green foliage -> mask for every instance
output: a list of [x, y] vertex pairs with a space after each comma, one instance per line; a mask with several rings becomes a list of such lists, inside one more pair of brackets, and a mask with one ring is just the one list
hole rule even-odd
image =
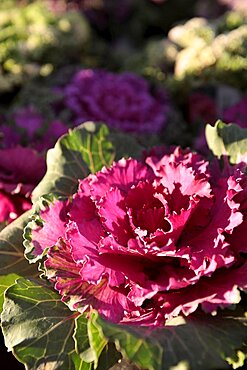
[[86, 363], [90, 364], [94, 363], [94, 368], [98, 370], [104, 370], [109, 369], [121, 358], [121, 354], [117, 351], [115, 345], [112, 343], [108, 343], [107, 339], [104, 336], [100, 325], [96, 321], [94, 316], [89, 319], [83, 315], [80, 315], [75, 322], [75, 331], [74, 335], [75, 345], [76, 351], [80, 356]]
[[37, 274], [37, 270], [33, 265], [32, 267], [24, 257], [23, 238], [23, 228], [27, 223], [30, 215], [32, 211], [28, 211], [14, 221], [3, 229], [0, 233], [0, 275], [6, 275], [14, 273], [23, 276], [32, 276]]
[[245, 357], [244, 345], [247, 346], [247, 320], [244, 316], [231, 311], [219, 314], [215, 317], [203, 313], [192, 315], [185, 319], [181, 317], [172, 320], [162, 328], [153, 328], [113, 324], [101, 318], [96, 311], [92, 311], [89, 317], [84, 314], [72, 312], [61, 302], [60, 297], [50, 286], [41, 280], [18, 279], [17, 283], [11, 286], [5, 293], [5, 300], [1, 318], [3, 331], [8, 349], [13, 351], [18, 360], [25, 364], [27, 369], [34, 370], [45, 365], [55, 369], [80, 370], [105, 370], [109, 369], [120, 360], [122, 355], [126, 369], [133, 369], [133, 363], [141, 369], [158, 370], [167, 370], [178, 368], [194, 370], [223, 369], [228, 369], [231, 363], [235, 369], [242, 365]]
[[[169, 33], [170, 39], [182, 47], [181, 51], [177, 55], [175, 66], [175, 80], [197, 86], [204, 83], [210, 83], [221, 82], [244, 89], [247, 82], [247, 63], [246, 59], [247, 47], [247, 31], [246, 18], [244, 22], [244, 17], [239, 16], [239, 18], [233, 17], [240, 27], [232, 25], [227, 28], [222, 22], [217, 30], [217, 22], [196, 18], [190, 20], [183, 25], [174, 27]], [[229, 14], [228, 19], [231, 19]]]
[[[17, 283], [13, 285], [7, 290], [1, 319], [3, 332], [7, 349], [12, 350], [17, 359], [24, 364], [28, 370], [36, 370], [45, 366], [48, 368], [66, 370], [89, 370], [94, 368], [100, 370], [106, 370], [116, 363], [120, 357], [113, 344], [108, 343], [102, 332], [101, 327], [92, 320], [88, 320], [85, 316], [71, 311], [61, 302], [59, 294], [54, 291], [45, 281], [30, 279], [18, 279]], [[92, 359], [84, 352], [87, 348], [93, 355]], [[92, 360], [95, 366], [93, 368]]]
[[73, 62], [79, 62], [88, 51], [91, 31], [85, 18], [78, 12], [68, 12], [60, 15], [49, 11], [48, 7], [40, 1], [23, 6], [10, 5], [4, 9], [0, 9], [0, 44], [1, 42], [0, 55], [0, 92], [4, 92], [12, 89], [14, 85], [19, 85], [29, 77], [38, 76], [48, 76], [56, 67]]
[[8, 288], [15, 283], [16, 279], [20, 278], [19, 277], [19, 275], [18, 275], [14, 273], [11, 274], [0, 276], [0, 314], [2, 311], [4, 299], [4, 294], [7, 289]]
[[171, 29], [168, 36], [171, 41], [178, 45], [182, 48], [190, 47], [192, 43], [195, 43], [202, 40], [206, 44], [210, 44], [213, 40], [215, 36], [215, 31], [213, 26], [204, 18], [193, 18], [189, 20], [184, 24], [176, 26]]
[[236, 364], [236, 350], [241, 347], [243, 343], [247, 343], [247, 330], [246, 332], [247, 319], [243, 317], [234, 317], [232, 314], [228, 316], [219, 315], [213, 318], [211, 315], [202, 314], [197, 316], [193, 315], [185, 319], [181, 317], [173, 320], [164, 327], [155, 329], [142, 327], [112, 324], [104, 320], [94, 313], [92, 319], [102, 327], [103, 334], [111, 341], [115, 342], [117, 349], [121, 352], [123, 356], [142, 368], [157, 370], [168, 370], [179, 364], [184, 364], [191, 370], [225, 369], [229, 368], [227, 361], [231, 361]]
[[107, 340], [104, 336], [101, 326], [95, 321], [93, 316], [88, 322], [88, 334], [90, 345], [93, 355], [94, 367], [97, 368], [98, 364], [98, 360], [103, 350], [107, 344]]
[[106, 126], [96, 126], [93, 122], [88, 122], [70, 131], [59, 139], [54, 148], [49, 150], [47, 154], [47, 173], [43, 179], [33, 192], [33, 200], [37, 201], [39, 197], [44, 194], [51, 193], [62, 196], [69, 196], [76, 191], [78, 184], [78, 179], [86, 177], [90, 172], [94, 172], [101, 169], [103, 165], [110, 165], [113, 160], [113, 148], [111, 144], [107, 139], [109, 132]]
[[206, 137], [207, 143], [209, 147], [215, 156], [219, 158], [222, 156], [227, 156], [232, 164], [241, 163], [239, 162], [246, 161], [247, 157], [247, 129], [240, 128], [240, 127], [234, 124], [226, 124], [219, 120], [218, 120], [213, 128], [210, 124], [206, 126]]
[[162, 353], [162, 348], [158, 342], [151, 336], [152, 330], [142, 328], [119, 325], [115, 325], [105, 321], [101, 319], [95, 311], [91, 316], [91, 320], [97, 324], [101, 327], [104, 334], [110, 341], [115, 342], [117, 349], [122, 353], [123, 357], [129, 359], [142, 368], [146, 369], [147, 368], [151, 370], [157, 370], [161, 369]]
[[218, 33], [223, 33], [229, 31], [230, 31], [239, 27], [242, 25], [246, 24], [246, 14], [243, 13], [245, 12], [235, 11], [228, 11], [230, 12], [226, 12], [221, 18], [219, 22], [218, 20], [218, 25], [217, 29]]
[[56, 144], [54, 148], [49, 150], [47, 154], [47, 172], [43, 179], [33, 192], [33, 200], [37, 201], [39, 197], [45, 194], [50, 193], [61, 196], [70, 196], [76, 191], [78, 184], [78, 179], [82, 179], [90, 173], [94, 173], [100, 170], [104, 166], [110, 166], [114, 159], [120, 159], [123, 155], [137, 156], [140, 152], [142, 148], [136, 141], [134, 137], [130, 137], [126, 134], [118, 133], [110, 133], [109, 129], [104, 125], [96, 124], [92, 122], [87, 122], [71, 130], [67, 134], [61, 137]]
[[81, 315], [76, 318], [75, 325], [75, 331], [73, 336], [75, 341], [75, 346], [76, 352], [80, 354], [80, 355], [84, 360], [85, 361], [89, 363], [93, 361], [94, 357], [91, 349], [89, 341], [87, 328], [88, 324], [88, 318], [83, 315]]
[[55, 291], [44, 284], [42, 285], [42, 281], [19, 279], [18, 282], [7, 290], [1, 319], [3, 332], [5, 337], [5, 342], [8, 349], [13, 351], [18, 360], [25, 364], [27, 369], [31, 370], [35, 370], [46, 367], [63, 370], [86, 369], [90, 369], [86, 364], [83, 368], [83, 362], [76, 353], [74, 347], [74, 342], [72, 336], [74, 330], [75, 320], [77, 314], [72, 312], [61, 302], [60, 297]]

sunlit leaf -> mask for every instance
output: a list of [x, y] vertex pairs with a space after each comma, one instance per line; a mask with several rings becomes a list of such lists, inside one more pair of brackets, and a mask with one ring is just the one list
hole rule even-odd
[[20, 278], [21, 277], [14, 273], [12, 274], [4, 275], [0, 276], [0, 314], [2, 311], [3, 304], [4, 298], [4, 293], [6, 290], [8, 288], [15, 283], [16, 279]]
[[76, 350], [84, 361], [89, 363], [94, 362], [94, 368], [98, 370], [103, 370], [110, 369], [121, 358], [121, 354], [117, 351], [115, 345], [112, 343], [108, 343], [107, 339], [104, 337], [101, 326], [97, 323], [93, 316], [90, 320], [83, 315], [80, 315], [76, 320], [76, 327], [74, 337], [76, 345]]
[[143, 329], [142, 327], [138, 328], [134, 326], [133, 327], [113, 324], [106, 321], [102, 319], [98, 316], [97, 312], [93, 312], [91, 316], [91, 320], [101, 326], [104, 335], [111, 342], [115, 343], [117, 350], [121, 352], [124, 358], [126, 358], [132, 361], [136, 364], [145, 369], [156, 370], [161, 369], [162, 355], [162, 348], [157, 340], [151, 337], [152, 330]]
[[228, 156], [231, 163], [235, 164], [247, 160], [247, 129], [240, 128], [240, 127], [234, 124], [226, 124], [219, 120], [218, 120], [214, 127], [210, 125], [206, 125], [206, 137], [207, 143], [213, 154], [219, 158], [222, 156]]
[[146, 369], [161, 370], [171, 370], [173, 367], [193, 370], [224, 369], [229, 369], [230, 359], [236, 357], [237, 350], [247, 343], [247, 319], [243, 317], [225, 316], [218, 316], [214, 317], [204, 314], [189, 317], [180, 321], [172, 322], [163, 328], [157, 328], [157, 329], [134, 326], [120, 325], [113, 324], [102, 319], [95, 311], [92, 318], [102, 327], [103, 333], [108, 340], [115, 343], [117, 349], [123, 356], [142, 368]]
[[87, 327], [88, 325], [88, 319], [83, 315], [81, 315], [76, 318], [75, 325], [75, 330], [74, 334], [75, 346], [76, 351], [85, 362], [90, 363], [94, 361], [94, 355], [93, 351], [90, 346], [88, 335], [88, 331]]
[[19, 279], [15, 285], [13, 285], [6, 291], [2, 315], [2, 327], [6, 345], [14, 354], [20, 362], [24, 363], [28, 370], [46, 369], [77, 370], [89, 370], [90, 366], [84, 363], [75, 350], [75, 343], [73, 339], [73, 334], [75, 326], [75, 320], [78, 314], [69, 310], [61, 301], [60, 296], [46, 284], [42, 284], [42, 280], [37, 280]]
[[59, 139], [54, 148], [49, 150], [47, 154], [47, 172], [43, 179], [33, 192], [33, 200], [34, 202], [42, 195], [50, 193], [61, 196], [68, 196], [72, 194], [76, 191], [78, 183], [78, 179], [86, 177], [90, 173], [94, 173], [102, 169], [103, 166], [110, 166], [114, 160], [119, 159], [123, 156], [137, 156], [143, 148], [137, 142], [135, 138], [123, 133], [115, 132], [110, 132], [107, 126], [103, 124], [96, 124], [92, 122], [87, 122], [70, 131]]
[[29, 264], [27, 260], [24, 258], [23, 235], [23, 228], [27, 223], [30, 215], [33, 211], [28, 211], [22, 215], [10, 224], [3, 229], [0, 233], [0, 275], [5, 275], [15, 273], [21, 276], [32, 276], [37, 275], [37, 268], [34, 266]]
[[40, 196], [48, 193], [52, 193], [63, 196], [68, 196], [72, 194], [76, 191], [78, 183], [78, 179], [86, 177], [90, 172], [94, 172], [102, 168], [102, 166], [111, 164], [114, 156], [112, 145], [107, 139], [109, 132], [107, 127], [103, 125], [97, 125], [92, 122], [87, 122], [70, 131], [59, 139], [54, 148], [50, 149], [47, 154], [47, 172], [43, 179], [33, 192], [33, 200], [36, 201]]

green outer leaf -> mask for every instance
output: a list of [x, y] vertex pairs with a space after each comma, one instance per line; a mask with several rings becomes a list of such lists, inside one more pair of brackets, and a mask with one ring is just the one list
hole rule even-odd
[[11, 274], [0, 276], [0, 314], [2, 311], [4, 299], [4, 294], [7, 289], [12, 285], [13, 285], [18, 278], [20, 278], [20, 276], [16, 274], [12, 273], [14, 274]]
[[90, 319], [89, 321], [88, 319], [88, 334], [90, 346], [93, 352], [94, 356], [94, 367], [97, 368], [98, 364], [98, 360], [103, 350], [107, 343], [107, 340], [104, 335], [101, 327], [97, 322], [97, 316], [92, 315]]
[[4, 305], [2, 315], [2, 327], [6, 345], [8, 349], [13, 351], [18, 360], [25, 364], [27, 369], [32, 370], [40, 369], [46, 367], [50, 369], [69, 370], [90, 369], [90, 367], [84, 364], [75, 350], [75, 344], [72, 336], [75, 324], [75, 319], [78, 314], [70, 311], [65, 304], [61, 303], [61, 297], [51, 288], [40, 280], [22, 279], [18, 280], [16, 284], [12, 286], [6, 291]]
[[112, 369], [112, 365], [113, 367], [116, 363], [118, 366], [118, 361], [122, 358], [121, 354], [116, 349], [116, 347], [114, 343], [107, 343], [102, 352], [99, 358], [98, 363], [97, 370], [101, 370]]
[[[115, 160], [119, 160], [123, 157], [132, 157], [138, 159], [142, 154], [146, 146], [145, 147], [137, 141], [137, 137], [133, 135], [127, 134], [122, 132], [114, 131], [115, 132], [110, 132], [108, 137], [109, 139], [112, 143], [114, 148], [115, 154]], [[152, 142], [150, 144], [150, 139], [148, 145], [154, 146]]]
[[93, 316], [95, 321], [102, 327], [103, 333], [110, 341], [115, 342], [117, 349], [121, 352], [123, 356], [142, 368], [157, 370], [161, 369], [166, 370], [170, 369], [174, 366], [180, 365], [191, 370], [228, 369], [231, 359], [236, 358], [237, 350], [247, 344], [247, 319], [243, 317], [234, 317], [231, 312], [231, 316], [219, 316], [213, 317], [209, 315], [203, 314], [197, 316], [193, 315], [177, 323], [172, 322], [164, 328], [151, 329], [143, 327], [119, 325], [113, 324], [102, 319], [94, 311]]
[[73, 353], [73, 355], [71, 357], [74, 364], [76, 370], [91, 370], [92, 368], [92, 363], [83, 362], [85, 361], [79, 357], [77, 353]]
[[205, 132], [207, 143], [213, 154], [219, 158], [222, 156], [228, 156], [231, 163], [235, 164], [241, 162], [247, 155], [247, 129], [240, 128], [240, 127], [234, 124], [226, 124], [219, 120], [218, 120], [214, 127], [208, 124]]
[[157, 370], [161, 369], [162, 357], [162, 348], [156, 339], [154, 341], [150, 334], [153, 332], [144, 328], [140, 327], [138, 328], [134, 326], [133, 327], [122, 325], [117, 325], [106, 321], [99, 317], [98, 313], [94, 311], [91, 316], [91, 320], [101, 326], [103, 333], [111, 342], [115, 343], [118, 351], [120, 351], [124, 358], [126, 358], [130, 360], [137, 365], [145, 369], [153, 370]]
[[47, 170], [46, 174], [38, 186], [34, 189], [32, 198], [35, 203], [41, 195], [51, 193], [67, 197], [74, 193], [77, 189], [79, 179], [85, 178], [90, 173], [94, 173], [102, 169], [103, 166], [110, 166], [114, 159], [117, 160], [124, 156], [139, 156], [143, 149], [134, 136], [114, 131], [110, 131], [106, 125], [92, 122], [87, 122], [71, 130], [70, 129], [68, 134], [64, 135], [59, 139], [54, 148], [49, 150], [47, 154]]
[[175, 364], [174, 358], [177, 362], [186, 361], [189, 365], [190, 370], [228, 369], [229, 367], [226, 361], [226, 357], [230, 357], [235, 356], [236, 350], [242, 346], [243, 341], [247, 341], [247, 334], [246, 327], [247, 321], [244, 317], [239, 318], [234, 316], [224, 317], [217, 316], [213, 317], [209, 315], [203, 314], [201, 315], [188, 317], [182, 325], [173, 326], [171, 325], [167, 326], [164, 332], [160, 328], [153, 334], [160, 342], [164, 349], [163, 362], [167, 364], [167, 368]]
[[75, 331], [73, 337], [75, 341], [75, 347], [76, 351], [80, 356], [85, 361], [89, 363], [94, 361], [94, 355], [89, 342], [87, 324], [88, 326], [88, 320], [85, 315], [82, 314], [76, 318], [75, 325]]
[[77, 353], [79, 353], [81, 358], [86, 362], [94, 362], [94, 368], [96, 369], [98, 365], [98, 360], [103, 350], [107, 344], [107, 341], [102, 332], [101, 328], [93, 319], [88, 320], [84, 315], [80, 315], [76, 320], [76, 327], [74, 335], [74, 339], [76, 344], [76, 349]]
[[33, 276], [37, 275], [37, 268], [29, 264], [27, 260], [24, 258], [23, 237], [23, 228], [27, 223], [32, 212], [31, 210], [26, 212], [10, 224], [3, 229], [0, 233], [0, 275], [5, 275], [15, 273], [21, 276]]
[[76, 351], [85, 362], [89, 363], [94, 362], [94, 368], [98, 370], [103, 370], [110, 369], [121, 358], [121, 354], [117, 351], [114, 344], [107, 341], [103, 334], [100, 326], [93, 319], [89, 319], [84, 315], [80, 315], [75, 322], [75, 331], [73, 337], [75, 341], [75, 345]]
[[47, 154], [47, 172], [41, 182], [33, 191], [33, 202], [37, 201], [40, 196], [49, 193], [53, 193], [62, 196], [69, 196], [76, 191], [78, 184], [78, 179], [86, 177], [91, 172], [93, 173], [101, 169], [104, 165], [109, 166], [112, 162], [114, 157], [112, 144], [107, 139], [109, 132], [108, 128], [104, 125], [97, 125], [92, 122], [87, 122], [71, 130], [70, 129], [68, 134], [64, 135], [59, 139], [54, 148], [49, 150]]

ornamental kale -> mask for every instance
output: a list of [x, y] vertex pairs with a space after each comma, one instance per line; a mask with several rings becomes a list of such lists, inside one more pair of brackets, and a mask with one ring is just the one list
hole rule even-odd
[[115, 74], [101, 70], [94, 70], [86, 69], [78, 72], [64, 89], [64, 105], [71, 110], [73, 116], [72, 121], [78, 124], [88, 120], [101, 121], [105, 122], [111, 127], [119, 129], [123, 131], [139, 133], [159, 133], [165, 124], [167, 119], [168, 106], [167, 95], [163, 90], [156, 92], [152, 95], [150, 88], [146, 80], [132, 73]]
[[144, 163], [131, 158], [118, 160], [110, 168], [106, 168], [79, 181], [78, 191], [73, 196], [71, 201], [57, 200], [41, 211], [39, 222], [31, 229], [32, 241], [26, 252], [28, 258], [36, 260], [43, 255], [45, 256], [44, 267], [46, 275], [71, 309], [83, 312], [93, 308], [97, 309], [102, 316], [114, 322], [152, 326], [163, 325], [165, 320], [181, 314], [188, 315], [196, 311], [199, 305], [207, 312], [213, 313], [219, 308], [227, 307], [240, 301], [240, 290], [247, 287], [247, 263], [244, 255], [247, 249], [246, 241], [243, 237], [247, 224], [246, 211], [247, 179], [240, 165], [228, 168], [221, 172], [216, 165], [212, 167], [197, 154], [177, 148], [171, 155], [155, 155], [147, 157]]

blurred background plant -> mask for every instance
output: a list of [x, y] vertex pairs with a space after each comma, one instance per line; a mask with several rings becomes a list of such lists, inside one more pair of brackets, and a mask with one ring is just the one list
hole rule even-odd
[[54, 13], [49, 10], [44, 2], [39, 1], [24, 5], [23, 2], [5, 1], [1, 1], [0, 17], [0, 94], [13, 91], [32, 78], [38, 76], [44, 77], [48, 76], [59, 67], [68, 64], [83, 61], [89, 51], [91, 32], [90, 27], [85, 17], [75, 11], [69, 11], [65, 13]]
[[72, 116], [69, 108], [61, 99], [61, 93], [70, 82], [73, 76], [82, 68], [103, 69], [117, 73], [131, 71], [149, 80], [151, 90], [167, 91], [169, 96], [169, 110], [163, 130], [159, 134], [159, 139], [168, 144], [188, 145], [197, 148], [206, 122], [213, 123], [216, 117], [223, 118], [225, 110], [245, 98], [247, 77], [247, 6], [245, 1], [215, 0], [187, 0], [184, 7], [184, 0], [121, 0], [117, 2], [113, 0], [59, 0], [27, 1], [3, 0], [0, 5], [0, 125], [2, 132], [1, 147], [19, 144], [32, 147], [45, 152], [67, 128], [78, 124], [78, 120]]

